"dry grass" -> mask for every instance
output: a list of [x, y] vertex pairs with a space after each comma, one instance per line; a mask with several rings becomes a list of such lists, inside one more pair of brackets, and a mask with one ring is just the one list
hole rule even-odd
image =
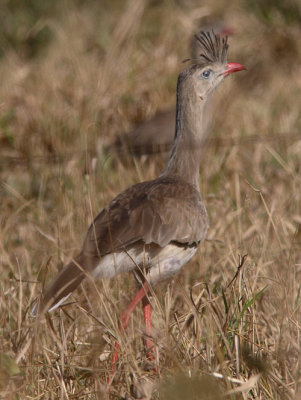
[[[7, 399], [98, 399], [104, 398], [203, 399], [299, 399], [301, 395], [300, 351], [301, 213], [300, 173], [301, 169], [301, 75], [300, 8], [297, 1], [261, 2], [211, 2], [209, 7], [194, 2], [150, 2], [133, 0], [126, 2], [57, 3], [41, 16], [38, 11], [33, 26], [19, 25], [6, 41], [1, 35], [0, 140], [1, 205], [0, 258], [1, 287], [0, 397]], [[230, 60], [245, 63], [249, 70], [228, 79], [219, 90], [211, 138], [201, 164], [202, 193], [210, 216], [211, 226], [208, 238], [192, 261], [174, 281], [156, 288], [152, 298], [155, 338], [160, 354], [159, 371], [147, 370], [143, 342], [143, 318], [140, 310], [135, 311], [125, 337], [120, 337], [117, 327], [118, 314], [137, 289], [131, 276], [122, 276], [110, 282], [86, 283], [73, 294], [72, 302], [42, 321], [33, 321], [28, 312], [32, 301], [42, 289], [42, 283], [49, 280], [79, 248], [92, 217], [115, 195], [131, 184], [155, 177], [162, 169], [163, 163], [159, 156], [143, 160], [128, 159], [126, 166], [113, 155], [102, 150], [116, 134], [174, 102], [177, 75], [187, 54], [190, 37], [200, 19], [208, 14], [222, 17], [237, 33], [230, 41]], [[120, 360], [110, 394], [106, 394], [105, 383], [108, 378], [112, 348], [116, 336], [121, 344]], [[33, 39], [35, 54], [24, 51], [31, 45], [23, 37]], [[39, 44], [40, 35], [47, 29], [46, 39]], [[9, 3], [5, 1], [2, 12], [9, 12]]]

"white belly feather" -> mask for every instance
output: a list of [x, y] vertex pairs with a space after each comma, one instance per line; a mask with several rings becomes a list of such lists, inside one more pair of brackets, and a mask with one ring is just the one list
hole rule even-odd
[[180, 268], [188, 262], [195, 253], [198, 247], [182, 247], [172, 243], [162, 248], [154, 245], [148, 246], [139, 243], [134, 245], [126, 251], [117, 252], [106, 255], [101, 258], [100, 262], [92, 272], [92, 276], [99, 279], [107, 278], [111, 278], [120, 273], [129, 272], [138, 268], [145, 268], [147, 271], [147, 279], [151, 284], [155, 284], [159, 281], [171, 277], [178, 272]]

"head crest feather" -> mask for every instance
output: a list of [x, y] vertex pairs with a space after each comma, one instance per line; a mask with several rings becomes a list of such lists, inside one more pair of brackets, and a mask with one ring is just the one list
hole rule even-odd
[[221, 39], [220, 35], [216, 35], [212, 30], [212, 33], [202, 31], [195, 35], [196, 43], [198, 48], [201, 52], [198, 57], [197, 63], [202, 64], [208, 64], [218, 62], [223, 63], [227, 62], [228, 40], [227, 36]]

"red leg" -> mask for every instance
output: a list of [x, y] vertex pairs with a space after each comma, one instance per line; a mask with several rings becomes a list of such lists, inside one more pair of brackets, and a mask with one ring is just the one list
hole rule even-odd
[[[159, 351], [155, 348], [153, 340], [151, 338], [152, 333], [151, 316], [151, 306], [147, 297], [143, 297], [143, 307], [145, 326], [146, 332], [145, 345], [147, 352], [147, 356], [148, 360], [153, 361], [160, 358]], [[155, 368], [154, 371], [157, 372], [157, 368]]]
[[[127, 328], [129, 321], [131, 315], [135, 308], [138, 304], [146, 295], [149, 290], [147, 283], [145, 282], [141, 288], [138, 292], [136, 296], [126, 309], [122, 314], [120, 319], [119, 328], [121, 332]], [[116, 341], [113, 355], [112, 359], [111, 370], [111, 374], [109, 379], [108, 380], [108, 384], [110, 385], [112, 381], [112, 377], [116, 366], [116, 363], [118, 359], [118, 355], [119, 345], [117, 341]], [[149, 314], [150, 316], [150, 312], [149, 310]]]
[[152, 332], [151, 317], [151, 306], [147, 297], [143, 297], [143, 307], [145, 326], [145, 330], [146, 336], [145, 341], [145, 345], [147, 352], [147, 358], [150, 359], [154, 359], [153, 355], [150, 350], [154, 346], [153, 342], [150, 338]]

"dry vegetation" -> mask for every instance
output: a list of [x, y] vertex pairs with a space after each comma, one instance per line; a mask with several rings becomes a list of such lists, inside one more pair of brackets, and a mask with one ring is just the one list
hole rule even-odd
[[[2, 20], [0, 38], [0, 171], [1, 175], [0, 288], [0, 399], [100, 399], [104, 398], [185, 399], [301, 399], [301, 297], [301, 190], [301, 73], [301, 9], [298, 1], [211, 1], [210, 7], [196, 1], [80, 1], [68, 2], [31, 0], [19, 8], [17, 2], [3, 1], [0, 10]], [[201, 188], [211, 221], [209, 236], [194, 258], [175, 280], [156, 288], [152, 298], [155, 338], [161, 356], [157, 371], [147, 369], [143, 343], [143, 317], [140, 309], [135, 312], [125, 336], [120, 338], [117, 326], [118, 316], [137, 288], [131, 276], [121, 276], [113, 281], [87, 282], [73, 294], [72, 303], [51, 314], [49, 318], [37, 322], [29, 316], [30, 305], [44, 285], [78, 251], [92, 217], [115, 195], [131, 184], [155, 177], [164, 166], [160, 156], [143, 159], [124, 158], [104, 149], [116, 135], [175, 102], [176, 75], [183, 67], [181, 60], [187, 57], [191, 34], [208, 14], [223, 19], [236, 33], [231, 39], [229, 60], [244, 63], [249, 71], [229, 78], [219, 90], [210, 140], [201, 164]], [[121, 355], [110, 394], [106, 394], [112, 346], [116, 337], [121, 341]]]

